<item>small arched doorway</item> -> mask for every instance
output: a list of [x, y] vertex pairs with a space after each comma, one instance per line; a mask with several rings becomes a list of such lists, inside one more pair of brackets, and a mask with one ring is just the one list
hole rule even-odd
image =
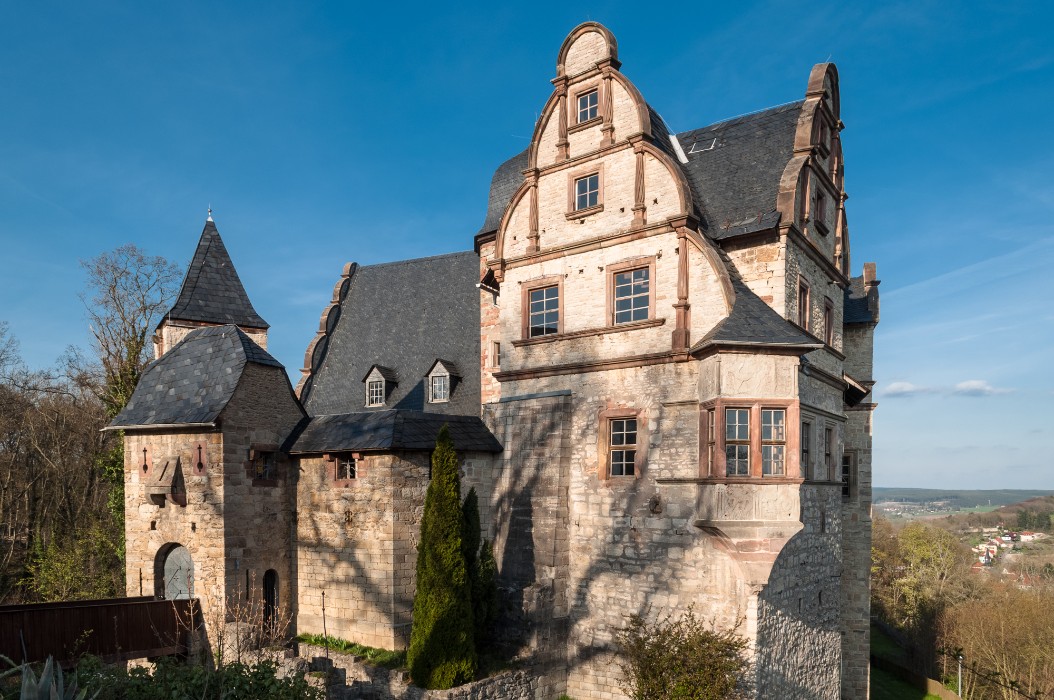
[[269, 631], [273, 631], [275, 625], [279, 601], [278, 580], [277, 571], [270, 569], [265, 572], [263, 579], [263, 595], [264, 603], [263, 612], [265, 628]]
[[188, 550], [178, 543], [171, 543], [166, 545], [159, 550], [155, 560], [155, 593], [157, 597], [171, 600], [192, 598], [194, 594], [194, 585], [193, 562]]

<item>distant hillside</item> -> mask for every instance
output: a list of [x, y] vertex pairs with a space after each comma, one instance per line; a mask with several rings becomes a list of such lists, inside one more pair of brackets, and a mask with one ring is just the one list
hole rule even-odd
[[941, 501], [947, 501], [952, 508], [966, 509], [981, 506], [1000, 506], [1016, 504], [1026, 500], [1054, 495], [1054, 490], [954, 490], [907, 488], [888, 488], [874, 487], [873, 492], [873, 503], [880, 503], [889, 501], [911, 503], [929, 503]]

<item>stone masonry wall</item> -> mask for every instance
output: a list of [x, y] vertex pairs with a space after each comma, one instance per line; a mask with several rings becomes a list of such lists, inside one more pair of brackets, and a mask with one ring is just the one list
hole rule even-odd
[[[192, 592], [200, 601], [204, 615], [213, 616], [221, 610], [225, 594], [224, 565], [225, 547], [223, 534], [225, 511], [224, 507], [223, 440], [219, 432], [168, 431], [130, 431], [125, 433], [125, 479], [126, 591], [129, 596], [161, 594], [165, 584], [155, 573], [155, 566], [170, 546], [183, 545], [192, 557], [194, 583]], [[146, 485], [168, 458], [179, 456], [181, 473], [176, 479], [177, 488], [182, 484], [184, 505], [169, 497], [149, 497]], [[204, 470], [197, 471], [200, 444]], [[143, 471], [144, 458], [149, 469]]]
[[841, 580], [842, 592], [842, 698], [868, 698], [870, 658], [870, 558], [872, 535], [872, 434], [873, 404], [864, 403], [847, 411], [845, 448], [854, 461], [854, 472], [849, 497], [842, 500], [843, 530], [842, 534], [843, 568]]
[[[263, 587], [266, 571], [274, 571], [277, 575], [278, 589], [276, 619], [283, 623], [293, 621], [296, 597], [293, 550], [295, 494], [298, 474], [294, 463], [284, 459], [278, 448], [303, 415], [293, 398], [285, 371], [281, 368], [247, 364], [235, 393], [221, 415], [224, 437], [224, 467], [225, 477], [224, 508], [226, 524], [224, 532], [228, 617], [257, 618], [262, 614]], [[251, 459], [252, 453], [275, 452], [277, 479], [265, 480], [255, 479]]]
[[566, 642], [568, 615], [568, 574], [570, 550], [568, 540], [568, 489], [570, 476], [571, 424], [569, 413], [571, 397], [566, 394], [504, 401], [484, 407], [484, 421], [506, 449], [496, 458], [490, 481], [469, 473], [465, 485], [478, 482], [484, 521], [484, 536], [492, 538], [499, 573], [498, 584], [502, 608], [499, 622], [504, 644], [520, 649], [533, 675], [539, 677], [536, 700], [551, 700], [566, 690]]

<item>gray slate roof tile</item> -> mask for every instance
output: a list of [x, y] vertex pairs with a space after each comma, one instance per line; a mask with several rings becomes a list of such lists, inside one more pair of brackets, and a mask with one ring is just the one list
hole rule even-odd
[[191, 332], [169, 352], [146, 367], [128, 404], [110, 423], [111, 428], [148, 427], [154, 425], [203, 424], [214, 423], [232, 397], [247, 363], [283, 368], [281, 364], [256, 344], [235, 325], [202, 328]]
[[404, 449], [411, 450], [432, 450], [442, 425], [448, 425], [455, 447], [459, 451], [501, 452], [502, 446], [486, 427], [478, 416], [445, 415], [405, 410], [385, 410], [381, 411], [313, 416], [305, 420], [283, 448], [291, 454], [313, 454], [343, 451]]
[[851, 278], [849, 287], [844, 291], [843, 323], [874, 323], [874, 318], [869, 306], [862, 276]]
[[[356, 268], [335, 326], [322, 341], [326, 345], [315, 354], [321, 356], [301, 394], [307, 413], [317, 415], [398, 409], [478, 416], [480, 409], [479, 371], [467, 371], [453, 386], [448, 403], [428, 404], [425, 383], [427, 373], [440, 357], [461, 368], [478, 368], [480, 354], [479, 317], [479, 257], [470, 251]], [[384, 407], [365, 409], [365, 386], [362, 380], [373, 365], [382, 365], [399, 383], [389, 394]]]
[[822, 347], [822, 343], [784, 318], [740, 281], [732, 280], [736, 298], [731, 313], [693, 346], [690, 352], [695, 352], [714, 345], [730, 344], [739, 345], [748, 344], [753, 346], [816, 348]]
[[248, 297], [213, 221], [207, 221], [176, 301], [166, 317], [170, 319], [221, 324], [235, 324], [245, 327], [268, 328], [268, 323], [257, 314]]

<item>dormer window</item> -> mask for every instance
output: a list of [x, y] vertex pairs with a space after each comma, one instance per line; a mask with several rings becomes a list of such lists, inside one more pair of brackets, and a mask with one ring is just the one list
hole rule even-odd
[[373, 365], [362, 380], [365, 384], [365, 407], [377, 407], [385, 405], [389, 396], [397, 383], [394, 371], [380, 365]]
[[379, 406], [384, 404], [384, 381], [383, 380], [375, 380], [367, 382], [367, 395], [366, 406]]
[[426, 378], [426, 384], [429, 403], [445, 403], [449, 401], [458, 373], [453, 363], [439, 359], [434, 363]]

